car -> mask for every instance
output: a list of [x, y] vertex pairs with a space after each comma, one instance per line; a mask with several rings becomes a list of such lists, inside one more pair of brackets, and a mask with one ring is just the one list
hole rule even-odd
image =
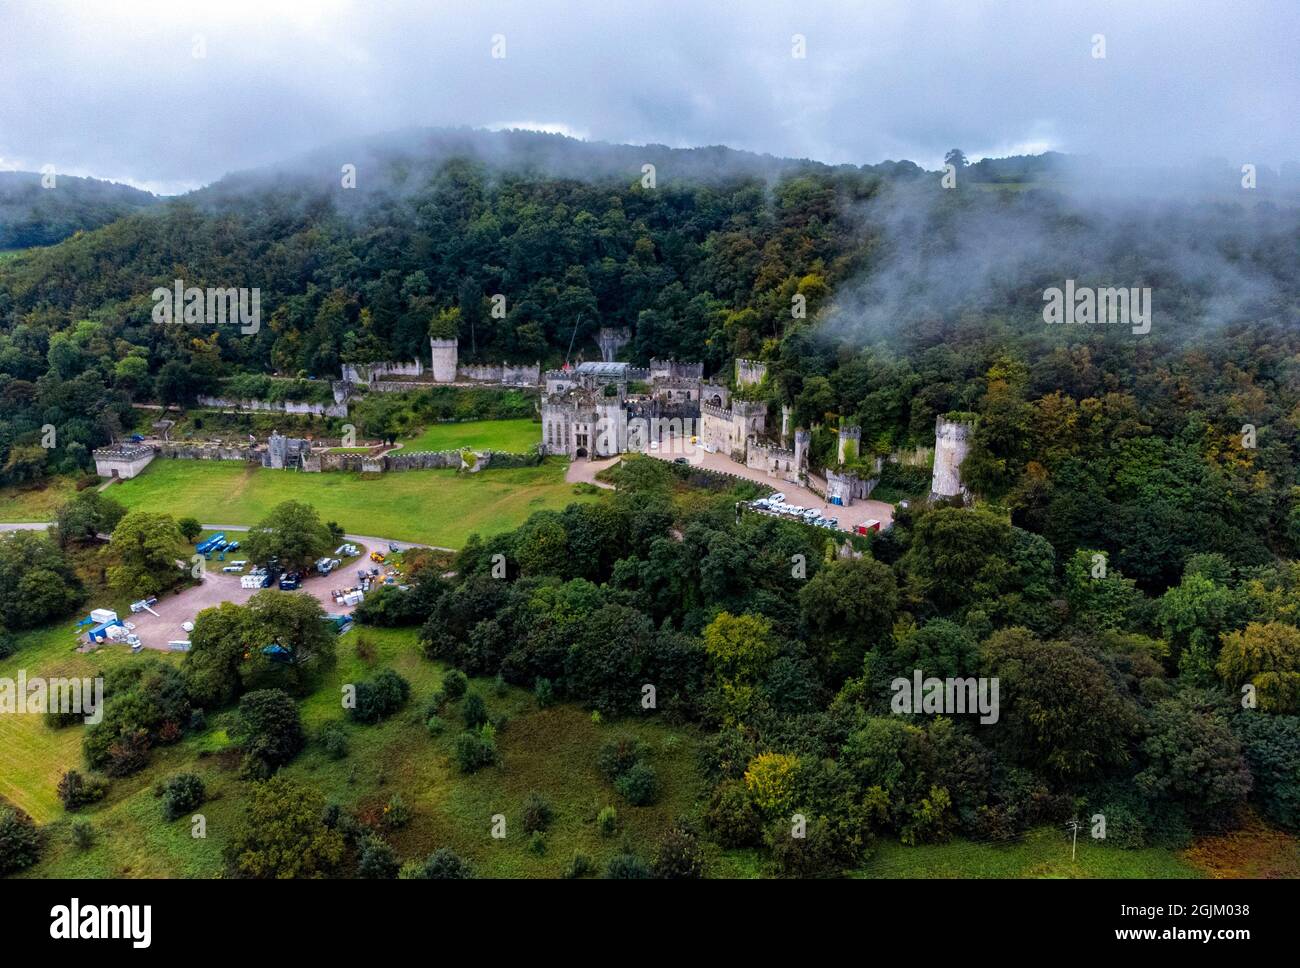
[[684, 457], [678, 457], [674, 459], [674, 463], [682, 465], [689, 464], [689, 460]]
[[777, 492], [768, 496], [768, 501], [775, 503], [783, 503], [786, 496], [781, 492]]
[[242, 571], [242, 566], [229, 565], [222, 568], [222, 573], [238, 573]]
[[139, 443], [144, 441], [145, 437], [140, 434], [132, 434], [129, 439], [135, 443]]
[[651, 441], [649, 444], [649, 449], [656, 452], [659, 448], [659, 441]]
[[286, 591], [299, 589], [301, 586], [301, 577], [296, 573], [286, 573], [280, 578], [279, 585], [280, 589]]

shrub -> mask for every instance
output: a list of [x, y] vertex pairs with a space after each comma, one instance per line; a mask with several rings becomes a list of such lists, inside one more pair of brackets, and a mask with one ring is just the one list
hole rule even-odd
[[552, 705], [555, 700], [555, 691], [551, 680], [540, 676], [536, 681], [534, 688], [534, 698], [539, 708], [546, 708]]
[[109, 777], [123, 777], [131, 775], [144, 768], [148, 761], [149, 743], [147, 731], [142, 729], [126, 729], [113, 741], [109, 743], [103, 769]]
[[506, 682], [502, 674], [498, 673], [494, 681], [494, 692], [497, 697], [504, 697], [508, 691]]
[[759, 844], [762, 834], [761, 819], [744, 785], [737, 780], [728, 780], [719, 785], [714, 791], [706, 816], [706, 824], [723, 847], [750, 847]]
[[476, 729], [489, 721], [485, 703], [481, 696], [475, 692], [471, 692], [466, 695], [462, 713], [465, 725], [468, 729]]
[[430, 736], [439, 736], [445, 731], [446, 725], [444, 721], [437, 715], [431, 715], [426, 722], [426, 728]]
[[650, 869], [644, 862], [634, 855], [629, 853], [622, 853], [611, 858], [604, 875], [606, 879], [651, 879], [652, 875]]
[[470, 879], [475, 876], [472, 867], [449, 848], [444, 847], [437, 850], [426, 859], [424, 866], [424, 879]]
[[606, 780], [612, 783], [625, 773], [645, 755], [642, 745], [639, 741], [629, 735], [620, 735], [606, 741], [600, 748], [597, 755], [597, 767]]
[[431, 695], [425, 707], [425, 716], [426, 720], [431, 717], [440, 715], [448, 700], [446, 695], [442, 690], [438, 690]]
[[199, 806], [205, 798], [205, 788], [201, 778], [194, 773], [182, 773], [168, 779], [163, 786], [163, 800], [164, 816], [168, 821], [172, 821]]
[[458, 766], [462, 772], [470, 774], [497, 762], [497, 749], [495, 741], [495, 731], [490, 724], [485, 724], [476, 731], [468, 731], [460, 734], [456, 737], [454, 752]]
[[392, 879], [398, 876], [400, 865], [394, 850], [388, 843], [378, 836], [370, 835], [364, 839], [360, 847], [358, 861], [358, 876], [365, 879]]
[[675, 824], [660, 841], [652, 866], [653, 876], [663, 879], [703, 879], [703, 855], [695, 832], [683, 824]]
[[84, 850], [93, 845], [95, 834], [94, 825], [86, 817], [77, 817], [72, 820], [70, 829], [73, 843], [78, 848]]
[[383, 820], [384, 826], [391, 830], [401, 829], [410, 823], [411, 813], [400, 794], [393, 794], [384, 809]]
[[795, 878], [823, 878], [840, 876], [846, 868], [856, 863], [861, 853], [861, 840], [847, 825], [832, 821], [824, 816], [809, 817], [803, 837], [793, 837], [791, 825], [785, 821], [776, 821], [768, 831], [767, 838], [774, 871], [781, 876]]
[[576, 850], [562, 876], [566, 879], [578, 879], [591, 872], [595, 868], [592, 859], [587, 855]]
[[546, 848], [546, 840], [545, 835], [542, 831], [538, 830], [532, 833], [529, 842], [528, 849], [533, 853], [539, 856], [545, 854]]
[[70, 811], [102, 799], [107, 792], [108, 780], [95, 774], [84, 775], [74, 769], [64, 773], [57, 784], [57, 793], [65, 808]]
[[615, 781], [614, 786], [618, 793], [634, 806], [645, 806], [653, 804], [658, 798], [659, 788], [657, 775], [653, 767], [644, 762], [637, 762]]
[[318, 740], [324, 749], [328, 757], [333, 760], [339, 760], [346, 757], [349, 752], [349, 746], [347, 732], [343, 724], [338, 721], [331, 721], [324, 724], [319, 731]]
[[597, 828], [601, 835], [607, 837], [613, 836], [617, 829], [618, 823], [617, 809], [612, 806], [606, 806], [600, 810], [597, 816]]
[[36, 863], [41, 853], [42, 839], [39, 831], [29, 815], [18, 808], [0, 803], [0, 874], [6, 874], [24, 869]]
[[538, 792], [532, 791], [526, 796], [522, 810], [522, 819], [524, 832], [531, 833], [546, 830], [552, 822], [553, 816], [552, 808], [545, 798]]
[[408, 681], [391, 669], [384, 669], [372, 680], [364, 681], [356, 685], [355, 706], [348, 711], [352, 718], [360, 723], [374, 724], [390, 716], [406, 702], [410, 693], [410, 686]]
[[449, 701], [457, 701], [466, 694], [468, 687], [468, 680], [464, 673], [458, 670], [451, 670], [443, 679], [441, 690]]

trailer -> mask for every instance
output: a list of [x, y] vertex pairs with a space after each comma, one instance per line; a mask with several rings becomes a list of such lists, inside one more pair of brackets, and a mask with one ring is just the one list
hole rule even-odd
[[248, 589], [255, 589], [264, 587], [264, 576], [255, 574], [241, 575], [240, 582], [241, 588]]
[[215, 548], [217, 542], [223, 542], [225, 537], [224, 533], [218, 533], [213, 535], [196, 545], [196, 551], [201, 554], [206, 554]]

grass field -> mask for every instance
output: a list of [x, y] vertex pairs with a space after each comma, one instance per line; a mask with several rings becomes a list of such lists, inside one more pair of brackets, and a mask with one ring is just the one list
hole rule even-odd
[[564, 482], [565, 464], [554, 459], [536, 467], [484, 471], [473, 475], [447, 470], [409, 471], [372, 478], [351, 472], [306, 474], [221, 462], [156, 459], [141, 476], [115, 485], [105, 492], [129, 508], [144, 508], [177, 516], [194, 516], [206, 523], [254, 525], [277, 503], [291, 499], [313, 504], [323, 520], [335, 520], [349, 533], [414, 541], [448, 547], [461, 547], [472, 532], [487, 535], [514, 529], [536, 510], [563, 508], [571, 503], [599, 500], [599, 496], [574, 494], [573, 485]]
[[464, 448], [500, 451], [510, 453], [528, 453], [541, 441], [541, 423], [529, 419], [506, 419], [433, 424], [414, 437], [401, 442], [404, 449], [428, 451], [458, 450]]
[[20, 522], [53, 521], [57, 508], [76, 494], [71, 478], [62, 477], [54, 479], [41, 489], [33, 490], [11, 487], [0, 488], [0, 522]]
[[[399, 794], [413, 813], [411, 824], [387, 835], [401, 858], [422, 858], [439, 846], [451, 846], [486, 876], [558, 876], [578, 849], [602, 864], [628, 845], [648, 860], [650, 847], [675, 816], [688, 814], [703, 792], [694, 765], [695, 738], [692, 730], [642, 720], [596, 726], [582, 709], [568, 705], [539, 710], [530, 694], [512, 687], [499, 694], [491, 681], [472, 681], [493, 715], [509, 717], [498, 737], [501, 763], [471, 776], [460, 775], [451, 756], [455, 737], [462, 729], [459, 702], [444, 709], [445, 734], [431, 738], [424, 725], [423, 707], [447, 670], [419, 654], [415, 630], [361, 629], [339, 638], [339, 664], [303, 703], [302, 716], [310, 737], [325, 722], [342, 718], [340, 685], [369, 677], [384, 666], [395, 668], [412, 683], [412, 697], [404, 709], [379, 726], [347, 725], [349, 756], [331, 761], [315, 741], [284, 771], [362, 815], [378, 815], [393, 794]], [[150, 765], [138, 776], [112, 782], [107, 800], [80, 812], [97, 828], [96, 845], [82, 851], [72, 844], [68, 821], [52, 792], [61, 771], [80, 764], [80, 727], [60, 731], [39, 750], [24, 739], [25, 754], [40, 766], [8, 780], [5, 793], [48, 826], [47, 853], [24, 877], [213, 876], [221, 872], [221, 851], [241, 821], [248, 784], [239, 778], [237, 758], [224, 756], [231, 714], [210, 715], [208, 730], [171, 747], [154, 750]], [[635, 808], [623, 802], [595, 769], [596, 752], [606, 738], [629, 732], [648, 745], [664, 791], [656, 805]], [[188, 818], [166, 823], [152, 788], [157, 781], [182, 770], [200, 774], [210, 795], [199, 811], [207, 818], [208, 837], [191, 838]], [[548, 799], [555, 813], [543, 854], [532, 851], [519, 819], [524, 798], [535, 789]], [[621, 827], [613, 837], [602, 837], [595, 826], [596, 813], [607, 804], [617, 808]], [[494, 814], [505, 814], [507, 835], [503, 841], [489, 836]], [[47, 732], [39, 717], [9, 717], [37, 735]], [[28, 661], [51, 654], [29, 638], [22, 649]], [[363, 636], [374, 651], [369, 662], [359, 658], [356, 644]]]

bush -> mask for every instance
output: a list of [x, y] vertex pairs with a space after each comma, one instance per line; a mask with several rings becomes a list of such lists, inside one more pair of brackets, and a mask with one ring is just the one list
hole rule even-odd
[[468, 680], [464, 673], [458, 670], [451, 670], [443, 679], [441, 690], [448, 700], [453, 702], [457, 701], [466, 694], [468, 687]]
[[431, 717], [440, 716], [448, 700], [446, 695], [442, 690], [438, 690], [431, 695], [425, 707], [425, 716], [426, 720]]
[[385, 827], [391, 830], [401, 829], [409, 824], [411, 817], [411, 812], [399, 794], [394, 794], [385, 806], [383, 817], [383, 823]]
[[65, 808], [70, 811], [75, 810], [85, 805], [101, 800], [106, 794], [108, 787], [108, 780], [96, 774], [84, 775], [74, 769], [64, 773], [57, 784], [57, 793]]
[[339, 760], [346, 757], [349, 752], [349, 746], [347, 732], [343, 724], [337, 721], [331, 721], [324, 724], [319, 731], [318, 740], [324, 749], [328, 757], [333, 760]]
[[205, 798], [205, 788], [201, 778], [194, 773], [182, 773], [168, 779], [163, 786], [163, 805], [165, 818], [170, 822], [199, 806]]
[[606, 780], [613, 783], [646, 755], [640, 742], [631, 736], [619, 735], [603, 743], [597, 755], [597, 767]]
[[675, 824], [659, 843], [652, 867], [654, 877], [664, 879], [700, 879], [704, 877], [703, 855], [695, 832], [683, 824]]
[[791, 824], [785, 821], [776, 821], [768, 831], [767, 838], [774, 871], [781, 876], [795, 878], [823, 878], [840, 876], [844, 870], [857, 862], [861, 853], [861, 841], [849, 825], [833, 821], [824, 816], [813, 817], [809, 814], [804, 837], [793, 837]]
[[503, 697], [507, 694], [508, 688], [502, 673], [498, 673], [494, 681], [494, 693], [499, 698]]
[[384, 669], [372, 680], [360, 682], [356, 687], [355, 706], [349, 710], [349, 715], [359, 723], [374, 724], [390, 716], [400, 708], [409, 698], [410, 686], [408, 681], [391, 669]]
[[485, 703], [481, 696], [475, 692], [471, 692], [466, 695], [462, 713], [465, 725], [468, 729], [477, 729], [488, 721], [488, 716]]
[[605, 837], [613, 836], [617, 829], [618, 823], [617, 809], [612, 806], [606, 806], [600, 810], [597, 816], [597, 828], [601, 835]]
[[29, 815], [15, 807], [0, 803], [0, 874], [7, 874], [30, 867], [40, 858], [42, 839], [39, 831]]
[[647, 806], [652, 804], [658, 799], [659, 787], [656, 771], [648, 763], [637, 762], [615, 781], [614, 786], [618, 793], [634, 806]]
[[70, 829], [73, 843], [79, 849], [85, 850], [94, 844], [95, 830], [93, 825], [86, 817], [77, 817], [72, 820]]
[[549, 679], [540, 676], [536, 681], [534, 688], [534, 698], [539, 708], [546, 708], [552, 705], [555, 700], [555, 692], [553, 684]]
[[476, 731], [468, 731], [458, 735], [455, 742], [454, 752], [458, 766], [463, 773], [471, 774], [487, 766], [493, 765], [497, 760], [497, 749], [495, 741], [495, 731], [491, 725], [486, 723]]
[[591, 872], [594, 867], [592, 859], [586, 854], [576, 851], [562, 875], [566, 879], [578, 879]]
[[439, 736], [445, 731], [446, 725], [444, 721], [437, 715], [431, 715], [426, 722], [426, 728], [430, 736]]
[[706, 824], [722, 847], [736, 848], [756, 846], [761, 840], [762, 834], [761, 819], [743, 783], [736, 780], [728, 780], [719, 785], [714, 791], [706, 816]]
[[624, 853], [613, 856], [610, 861], [604, 875], [606, 879], [651, 879], [652, 875], [650, 869], [644, 862], [634, 855], [629, 853]]
[[539, 830], [532, 833], [529, 842], [528, 849], [533, 853], [539, 856], [544, 855], [546, 851], [546, 839], [545, 834]]
[[540, 793], [534, 791], [529, 793], [525, 799], [522, 811], [523, 828], [525, 832], [532, 833], [546, 830], [551, 824], [553, 817], [552, 807]]
[[394, 850], [388, 843], [378, 836], [370, 835], [363, 840], [360, 848], [358, 862], [358, 876], [365, 879], [392, 879], [398, 876], [400, 865]]
[[470, 879], [474, 877], [473, 868], [449, 848], [444, 847], [437, 850], [426, 859], [424, 867], [426, 879]]

